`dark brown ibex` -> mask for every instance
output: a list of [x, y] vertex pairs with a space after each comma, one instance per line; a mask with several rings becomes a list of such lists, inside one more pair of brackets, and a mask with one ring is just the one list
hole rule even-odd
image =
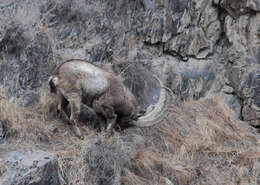
[[71, 110], [70, 122], [74, 125], [73, 127], [75, 134], [79, 137], [83, 137], [78, 127], [80, 108], [80, 104], [83, 103], [94, 110], [97, 114], [101, 115], [105, 118], [108, 125], [107, 130], [111, 131], [117, 121], [121, 123], [130, 122], [137, 126], [143, 127], [152, 126], [162, 119], [168, 111], [171, 105], [173, 96], [171, 91], [166, 88], [161, 88], [159, 101], [155, 106], [154, 110], [149, 113], [150, 114], [140, 116], [141, 111], [138, 107], [135, 96], [130, 91], [120, 80], [117, 76], [94, 65], [81, 60], [74, 59], [66, 62], [59, 66], [57, 70], [52, 74], [49, 80], [49, 84], [51, 92], [56, 94], [59, 99], [58, 110], [63, 111], [62, 102], [64, 98], [69, 102]]

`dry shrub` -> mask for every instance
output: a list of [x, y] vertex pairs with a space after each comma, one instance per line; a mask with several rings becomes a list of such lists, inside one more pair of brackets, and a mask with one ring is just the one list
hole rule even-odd
[[[128, 166], [130, 159], [131, 153], [135, 153], [135, 147], [131, 148], [132, 143], [128, 145], [125, 137], [116, 137], [108, 138], [101, 135], [96, 136], [94, 135], [89, 135], [85, 140], [80, 142], [74, 141], [72, 145], [61, 151], [56, 152], [58, 156], [59, 162], [60, 173], [63, 180], [66, 184], [75, 184], [108, 185], [121, 184], [121, 177], [123, 173], [124, 167]], [[131, 136], [127, 136], [128, 140]]]
[[6, 96], [4, 92], [0, 92], [0, 114], [1, 120], [7, 120], [13, 125], [9, 125], [13, 128], [19, 128], [20, 126], [20, 124], [19, 124], [22, 120], [22, 116], [18, 111], [19, 108], [17, 103], [16, 100], [17, 99], [10, 99]]
[[16, 135], [12, 136], [13, 140], [12, 144], [32, 144], [57, 155], [62, 184], [71, 184], [114, 185], [118, 184], [133, 185], [159, 184], [161, 185], [178, 184], [182, 185], [191, 184], [260, 184], [260, 156], [259, 137], [255, 131], [245, 123], [235, 119], [234, 114], [219, 97], [195, 101], [184, 102], [182, 106], [174, 107], [171, 114], [158, 125], [147, 128], [129, 128], [123, 131], [116, 132], [114, 136], [107, 138], [93, 130], [91, 131], [82, 126], [84, 133], [90, 135], [82, 141], [76, 138], [67, 125], [62, 120], [58, 126], [58, 133], [52, 133], [47, 130], [46, 126], [50, 123], [52, 118], [48, 116], [50, 108], [55, 105], [55, 101], [49, 99], [49, 93], [42, 91], [39, 106], [42, 111], [36, 111], [32, 109], [19, 107], [16, 100], [9, 100], [2, 92], [0, 104], [0, 118], [8, 121], [8, 129], [15, 131]]
[[58, 100], [55, 94], [50, 93], [49, 88], [50, 87], [43, 87], [42, 89], [41, 87], [40, 94], [39, 105], [43, 118], [44, 121], [49, 120], [54, 118], [58, 116], [57, 114]]
[[[70, 146], [65, 148], [61, 150], [61, 149], [53, 151], [58, 157], [58, 163], [59, 167], [60, 179], [63, 184], [76, 184], [83, 185], [85, 180], [85, 174], [88, 169], [88, 165], [87, 164], [84, 160], [84, 149], [78, 148], [79, 144], [76, 144], [77, 142], [74, 143]], [[83, 146], [84, 144], [84, 140], [82, 144]]]
[[38, 107], [21, 107], [18, 102], [18, 98], [8, 98], [4, 92], [1, 93], [0, 108], [0, 120], [4, 120], [6, 124], [7, 130], [7, 140], [11, 143], [17, 145], [22, 144], [28, 145], [32, 144], [49, 143], [50, 136], [47, 129], [41, 109], [38, 109]]
[[124, 183], [128, 184], [135, 181], [138, 185], [137, 181], [142, 181], [148, 184], [154, 183], [155, 184], [159, 184], [166, 176], [171, 182], [174, 181], [178, 182], [180, 184], [186, 184], [192, 180], [196, 174], [195, 169], [187, 164], [183, 161], [178, 161], [175, 157], [170, 155], [162, 157], [158, 151], [152, 151], [148, 149], [148, 150], [138, 152], [134, 157], [130, 166], [129, 171], [133, 173], [128, 172], [130, 176], [124, 179]]
[[91, 184], [106, 185], [113, 185], [120, 184], [120, 178], [124, 167], [130, 160], [130, 156], [131, 149], [124, 145], [125, 143], [119, 138], [113, 138], [110, 140], [105, 140], [101, 139], [96, 139], [92, 142], [90, 142], [86, 151], [85, 158], [86, 162], [88, 163], [89, 169], [86, 175], [88, 177], [87, 181]]
[[135, 96], [139, 105], [146, 107], [152, 103], [156, 103], [154, 97], [159, 95], [159, 85], [156, 79], [154, 79], [153, 75], [148, 69], [142, 62], [136, 62], [122, 61], [118, 60], [113, 66], [113, 71], [119, 76], [123, 79], [123, 83], [128, 87]]
[[[175, 107], [170, 116], [155, 127], [142, 129], [140, 133], [148, 142], [146, 148], [137, 152], [131, 162], [131, 167], [126, 170], [127, 172], [123, 178], [125, 184], [167, 184], [159, 180], [166, 178], [175, 184], [235, 184], [244, 182], [258, 184], [260, 181], [260, 165], [258, 165], [259, 157], [259, 137], [256, 132], [243, 122], [236, 120], [233, 111], [221, 100], [221, 96], [208, 99], [185, 102], [183, 106]], [[245, 175], [246, 171], [250, 171], [250, 175]]]
[[[230, 148], [236, 148], [240, 150], [240, 151], [248, 149], [248, 145], [254, 145], [258, 144], [257, 137], [246, 128], [246, 123], [243, 123], [235, 119], [234, 112], [228, 108], [226, 104], [224, 104], [220, 98], [216, 97], [215, 99], [211, 99], [205, 100], [201, 102], [193, 102], [193, 104], [189, 103], [186, 104], [187, 107], [194, 107], [189, 111], [195, 122], [196, 130], [198, 129], [199, 131], [194, 132], [197, 139], [190, 138], [190, 145], [199, 145], [205, 148], [210, 148], [213, 150], [219, 151], [224, 150]], [[199, 136], [200, 140], [197, 140]], [[252, 138], [249, 141], [248, 138]]]

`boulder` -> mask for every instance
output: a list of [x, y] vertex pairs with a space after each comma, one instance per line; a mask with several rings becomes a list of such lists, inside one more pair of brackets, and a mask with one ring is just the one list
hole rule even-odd
[[33, 150], [24, 152], [16, 150], [12, 151], [5, 152], [1, 151], [0, 156], [0, 185], [12, 185], [16, 184], [23, 185], [44, 185], [48, 184], [55, 185], [60, 185], [59, 177], [58, 172], [58, 166], [56, 157], [52, 154], [44, 151], [38, 150]]

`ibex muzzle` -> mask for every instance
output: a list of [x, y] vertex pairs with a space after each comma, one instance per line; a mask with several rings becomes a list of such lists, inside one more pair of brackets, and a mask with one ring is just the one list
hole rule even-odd
[[70, 122], [73, 124], [74, 132], [78, 137], [83, 138], [78, 126], [80, 110], [80, 104], [83, 103], [94, 110], [99, 115], [104, 117], [106, 121], [108, 131], [112, 131], [113, 128], [116, 122], [123, 123], [127, 123], [132, 122], [133, 124], [141, 127], [154, 125], [160, 121], [168, 111], [171, 105], [173, 97], [170, 90], [166, 88], [161, 88], [160, 97], [158, 102], [155, 106], [155, 109], [147, 115], [141, 116], [140, 113], [144, 113], [138, 107], [135, 96], [131, 92], [120, 80], [117, 76], [85, 61], [77, 60], [71, 60], [62, 64], [51, 76], [49, 80], [50, 91], [56, 94], [59, 101], [58, 110], [63, 111], [62, 102], [64, 98], [69, 102], [71, 110]]

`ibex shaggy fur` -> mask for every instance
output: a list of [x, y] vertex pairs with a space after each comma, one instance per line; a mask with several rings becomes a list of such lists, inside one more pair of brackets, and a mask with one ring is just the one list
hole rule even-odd
[[83, 137], [78, 127], [80, 110], [80, 104], [82, 103], [93, 109], [97, 114], [103, 116], [107, 123], [107, 130], [110, 131], [114, 126], [116, 122], [124, 123], [127, 122], [131, 122], [135, 125], [140, 126], [150, 126], [157, 123], [167, 112], [171, 104], [172, 98], [171, 92], [165, 88], [161, 88], [160, 97], [158, 102], [153, 111], [147, 115], [140, 116], [141, 111], [138, 107], [135, 96], [130, 91], [120, 80], [117, 76], [96, 66], [81, 60], [71, 60], [62, 64], [51, 76], [49, 80], [49, 84], [51, 92], [56, 94], [59, 101], [58, 110], [63, 112], [63, 100], [65, 99], [69, 102], [71, 110], [70, 122], [73, 124], [74, 132], [79, 137]]

